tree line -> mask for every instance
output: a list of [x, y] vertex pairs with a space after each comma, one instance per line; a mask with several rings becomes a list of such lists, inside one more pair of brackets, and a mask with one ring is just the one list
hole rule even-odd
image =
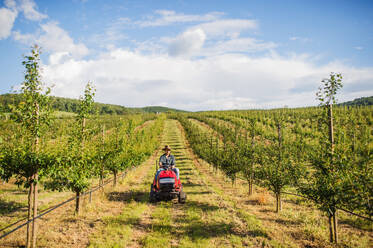
[[[276, 200], [276, 212], [281, 211], [282, 206], [281, 202], [283, 192], [290, 189], [306, 197], [315, 203], [328, 217], [331, 242], [338, 242], [338, 222], [337, 215], [338, 209], [347, 209], [371, 217], [373, 213], [372, 199], [373, 195], [373, 135], [372, 131], [373, 119], [373, 108], [369, 106], [352, 108], [335, 106], [335, 95], [342, 86], [342, 75], [332, 73], [329, 78], [324, 79], [317, 96], [320, 102], [320, 107], [316, 108], [241, 111], [206, 112], [175, 116], [185, 128], [189, 142], [196, 154], [222, 171], [234, 182], [239, 175], [243, 175], [249, 183], [249, 194], [253, 193], [253, 184], [265, 187], [274, 193]], [[214, 131], [202, 132], [200, 127], [190, 120], [192, 118], [206, 124]]]
[[[65, 120], [51, 118], [52, 113], [50, 89], [42, 83], [40, 75], [40, 47], [34, 46], [30, 55], [25, 56], [23, 63], [25, 67], [25, 78], [21, 86], [19, 95], [20, 101], [10, 105], [10, 119], [0, 121], [0, 179], [7, 181], [13, 178], [15, 183], [28, 189], [28, 221], [36, 217], [38, 213], [38, 190], [40, 186], [50, 190], [68, 190], [76, 193], [75, 213], [80, 214], [80, 195], [91, 186], [93, 178], [100, 178], [100, 185], [110, 172], [114, 177], [114, 186], [119, 173], [127, 168], [138, 165], [152, 154], [159, 144], [159, 137], [163, 129], [164, 116], [151, 114], [143, 115], [127, 115], [123, 117], [101, 118], [93, 113], [95, 90], [93, 84], [88, 82], [77, 106], [76, 117]], [[35, 220], [27, 224], [26, 247], [36, 247], [37, 227], [37, 221]], [[140, 129], [135, 128], [149, 120], [154, 120], [149, 124]]]

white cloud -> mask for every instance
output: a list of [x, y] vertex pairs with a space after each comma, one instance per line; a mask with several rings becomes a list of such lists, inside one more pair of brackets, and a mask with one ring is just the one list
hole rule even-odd
[[24, 44], [30, 45], [34, 43], [36, 43], [36, 35], [34, 34], [23, 34], [18, 31], [15, 31], [11, 34], [13, 35], [13, 39], [20, 42]]
[[136, 24], [143, 27], [160, 26], [165, 26], [170, 25], [176, 23], [200, 22], [202, 22], [215, 20], [219, 17], [223, 15], [223, 13], [219, 12], [212, 12], [202, 15], [188, 15], [181, 13], [176, 13], [175, 11], [165, 10], [156, 10], [155, 13], [159, 16], [155, 17], [153, 16], [149, 16], [144, 20], [143, 20], [136, 22]]
[[14, 0], [5, 0], [5, 2], [4, 2], [6, 7], [11, 9], [15, 10], [17, 5], [16, 6], [16, 1]]
[[356, 47], [353, 48], [360, 51], [364, 49], [364, 48], [360, 46], [356, 46]]
[[205, 42], [206, 36], [203, 30], [201, 29], [196, 29], [192, 30], [188, 30], [170, 42], [169, 49], [169, 54], [172, 56], [186, 56], [188, 57], [194, 55], [199, 52]]
[[117, 49], [104, 53], [96, 60], [87, 60], [67, 59], [60, 63], [46, 65], [44, 69], [44, 79], [48, 82], [55, 83], [54, 94], [67, 97], [77, 97], [83, 90], [85, 83], [90, 80], [97, 86], [97, 101], [132, 106], [161, 105], [189, 110], [228, 109], [235, 108], [281, 107], [287, 105], [291, 107], [316, 105], [315, 94], [322, 78], [327, 77], [331, 71], [343, 72], [345, 89], [339, 99], [351, 98], [356, 95], [368, 95], [373, 93], [373, 87], [367, 83], [373, 81], [373, 68], [353, 68], [337, 62], [332, 63], [322, 66], [317, 66], [303, 57], [292, 57], [270, 56], [256, 58], [240, 54], [226, 54], [190, 60], [185, 58], [167, 56], [167, 54], [147, 55], [123, 49]]
[[65, 62], [63, 61], [69, 59], [69, 53], [67, 52], [54, 52], [56, 53], [52, 53], [49, 57], [49, 64], [52, 65], [63, 63]]
[[32, 0], [21, 0], [19, 6], [20, 11], [22, 11], [26, 19], [34, 21], [39, 21], [44, 19], [48, 17], [46, 14], [43, 14], [37, 11], [37, 7], [34, 1]]
[[[16, 10], [12, 10], [7, 8], [0, 8], [0, 40], [3, 39], [4, 39], [10, 36], [13, 25], [18, 13], [17, 12]], [[9, 6], [8, 4], [5, 5]]]
[[276, 48], [278, 45], [273, 42], [265, 42], [257, 40], [253, 38], [235, 38], [235, 39], [219, 41], [215, 42], [211, 46], [204, 49], [204, 55], [214, 55], [228, 53], [253, 53], [271, 50]]
[[245, 30], [257, 28], [257, 22], [252, 20], [229, 19], [227, 20], [219, 20], [192, 26], [175, 38], [165, 37], [159, 40], [168, 45], [168, 53], [172, 56], [182, 56], [186, 57], [199, 56], [212, 56], [225, 53], [238, 52], [250, 53], [274, 49], [277, 45], [272, 42], [264, 42], [248, 37], [240, 37], [241, 33]]
[[[26, 19], [34, 21], [39, 21], [44, 19], [48, 17], [47, 15], [41, 13], [36, 10], [37, 6], [32, 0], [22, 0], [18, 1], [12, 0], [4, 0], [4, 4], [7, 8], [0, 8], [0, 40], [8, 37], [11, 35], [13, 26], [15, 20], [18, 15], [18, 11], [23, 12]], [[21, 37], [21, 35], [18, 31], [17, 36], [17, 40], [21, 40], [25, 41], [27, 37]], [[28, 38], [32, 38], [29, 35]]]
[[292, 36], [294, 37], [290, 37], [289, 40], [294, 41], [300, 41], [305, 43], [306, 42], [312, 41], [308, 38], [302, 37]]
[[37, 42], [45, 49], [52, 52], [67, 52], [74, 57], [82, 57], [88, 54], [89, 52], [88, 48], [82, 43], [75, 43], [73, 40], [65, 30], [59, 27], [57, 23], [51, 22], [40, 25], [44, 33], [38, 38]]
[[223, 20], [218, 20], [211, 22], [199, 24], [197, 27], [202, 29], [209, 36], [226, 36], [234, 38], [238, 36], [242, 31], [256, 29], [258, 26], [257, 21], [253, 20], [239, 19], [227, 19]]
[[18, 31], [13, 32], [13, 38], [27, 45], [31, 45], [35, 43], [41, 46], [43, 50], [52, 53], [50, 54], [56, 53], [52, 59], [51, 57], [51, 61], [56, 61], [57, 56], [59, 58], [61, 53], [65, 56], [71, 56], [75, 58], [80, 58], [86, 56], [89, 52], [88, 48], [82, 43], [75, 43], [66, 31], [60, 27], [57, 23], [53, 22], [48, 23], [40, 25], [41, 29], [41, 33], [29, 34], [22, 34]]
[[[136, 23], [141, 26], [160, 26], [175, 23], [189, 23], [193, 25], [174, 37], [153, 38], [145, 41], [133, 41], [138, 47], [133, 49], [117, 48], [114, 43], [116, 35], [121, 34], [120, 39], [125, 39], [121, 25], [131, 23], [129, 19], [121, 19], [107, 30], [109, 37], [106, 44], [107, 50], [98, 54], [97, 58], [85, 59], [89, 51], [85, 44], [74, 41], [69, 34], [55, 22], [40, 24], [40, 30], [33, 34], [23, 34], [17, 31], [13, 33], [14, 39], [30, 45], [30, 42], [39, 44], [50, 53], [49, 60], [43, 67], [43, 77], [46, 82], [54, 85], [53, 94], [66, 97], [77, 97], [83, 92], [84, 86], [88, 81], [93, 81], [97, 89], [97, 101], [130, 106], [163, 105], [187, 110], [236, 109], [267, 107], [280, 107], [286, 105], [291, 107], [316, 105], [315, 94], [322, 78], [327, 77], [331, 71], [343, 73], [345, 86], [340, 99], [349, 99], [356, 96], [373, 95], [373, 68], [354, 68], [339, 62], [334, 62], [321, 66], [316, 63], [315, 56], [293, 54], [286, 57], [278, 55], [276, 51], [277, 44], [245, 36], [245, 31], [256, 30], [258, 26], [257, 20], [231, 19], [220, 20], [221, 13], [213, 12], [203, 15], [187, 15], [165, 10], [156, 12], [158, 16]], [[302, 40], [298, 37], [293, 37], [289, 40]]]

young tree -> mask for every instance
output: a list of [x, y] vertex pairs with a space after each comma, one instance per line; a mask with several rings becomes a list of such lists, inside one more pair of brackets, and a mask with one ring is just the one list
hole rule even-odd
[[80, 211], [80, 203], [81, 193], [90, 186], [90, 180], [95, 174], [93, 162], [95, 157], [95, 146], [86, 142], [92, 137], [92, 132], [87, 127], [87, 120], [92, 112], [94, 100], [94, 89], [91, 83], [89, 81], [85, 88], [84, 95], [81, 99], [81, 102], [78, 114], [72, 128], [72, 132], [69, 138], [68, 145], [62, 151], [59, 167], [49, 173], [52, 180], [47, 187], [54, 190], [62, 190], [66, 188], [76, 193], [76, 202], [75, 211], [78, 215]]
[[255, 165], [258, 161], [258, 153], [259, 155], [258, 146], [257, 147], [256, 144], [255, 136], [258, 135], [259, 131], [257, 127], [256, 122], [257, 120], [254, 118], [250, 118], [249, 121], [249, 138], [247, 135], [244, 149], [243, 150], [244, 164], [245, 164], [243, 172], [245, 176], [249, 183], [249, 195], [253, 195], [253, 191], [254, 175]]
[[124, 123], [121, 119], [116, 125], [111, 141], [111, 153], [109, 163], [107, 163], [107, 167], [113, 174], [114, 178], [113, 183], [114, 188], [117, 183], [117, 178], [118, 172], [123, 170], [127, 167], [131, 160], [131, 156], [133, 143], [134, 128], [133, 121], [129, 119], [128, 123]]
[[300, 168], [294, 161], [293, 154], [294, 154], [292, 141], [284, 131], [284, 123], [282, 113], [275, 117], [275, 124], [277, 133], [277, 137], [267, 145], [262, 145], [261, 156], [261, 165], [257, 171], [260, 185], [261, 184], [268, 188], [276, 194], [276, 213], [282, 210], [281, 192], [285, 186], [294, 185], [298, 181], [300, 174]]
[[329, 221], [330, 242], [338, 242], [337, 223], [337, 207], [342, 204], [342, 199], [338, 196], [343, 193], [343, 187], [344, 177], [348, 162], [344, 153], [343, 149], [335, 150], [334, 131], [333, 105], [335, 102], [335, 96], [337, 92], [342, 86], [342, 74], [331, 73], [329, 78], [321, 80], [323, 85], [316, 94], [317, 98], [320, 102], [320, 106], [324, 109], [323, 113], [319, 121], [319, 127], [322, 132], [322, 135], [319, 146], [313, 148], [310, 152], [310, 157], [313, 167], [317, 170], [309, 176], [307, 182], [301, 188], [302, 193], [308, 196], [318, 205], [320, 209], [327, 213]]
[[[22, 101], [16, 106], [11, 106], [12, 117], [16, 122], [20, 123], [22, 135], [22, 139], [18, 141], [18, 145], [12, 150], [8, 150], [6, 162], [7, 166], [7, 175], [8, 179], [13, 174], [17, 175], [17, 183], [22, 184], [29, 188], [28, 199], [28, 220], [37, 217], [38, 187], [38, 183], [42, 175], [38, 173], [51, 165], [48, 156], [41, 151], [40, 146], [41, 139], [46, 130], [46, 128], [50, 123], [50, 97], [49, 99], [50, 88], [46, 88], [41, 81], [40, 64], [40, 48], [36, 45], [32, 48], [30, 56], [24, 56], [25, 60], [21, 63], [26, 67], [25, 77], [20, 90]], [[27, 225], [27, 236], [26, 247], [36, 247], [37, 223], [35, 219], [32, 223], [32, 234], [30, 224]]]

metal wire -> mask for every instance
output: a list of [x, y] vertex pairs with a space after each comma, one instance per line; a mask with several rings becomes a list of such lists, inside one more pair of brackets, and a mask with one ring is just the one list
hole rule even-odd
[[[72, 201], [80, 198], [88, 194], [90, 194], [105, 186], [114, 180], [114, 178], [111, 178], [101, 185], [96, 186], [96, 187], [89, 191], [85, 192], [84, 192], [78, 196], [75, 196], [58, 204], [47, 209], [37, 216], [20, 225], [8, 232], [0, 236], [0, 240], [1, 239], [7, 236], [21, 228], [37, 219], [38, 219], [54, 210], [59, 208], [68, 203]], [[22, 221], [26, 220], [28, 218], [24, 218], [16, 222], [11, 224], [4, 228], [0, 230], [1, 231], [8, 229], [8, 228], [17, 224]], [[124, 171], [119, 177], [124, 177], [127, 172], [128, 171]], [[133, 167], [129, 169], [130, 170], [134, 169], [133, 168]]]

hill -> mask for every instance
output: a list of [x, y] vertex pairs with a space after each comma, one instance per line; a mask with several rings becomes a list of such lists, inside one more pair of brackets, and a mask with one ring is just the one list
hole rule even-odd
[[[186, 112], [184, 111], [170, 108], [159, 106], [151, 106], [140, 108], [129, 108], [119, 105], [99, 103], [95, 103], [96, 110], [100, 114], [115, 114], [119, 115], [135, 113], [149, 113], [172, 112]], [[78, 109], [80, 102], [78, 99], [73, 99], [60, 97], [56, 97], [52, 96], [52, 108], [57, 111], [76, 113]], [[0, 112], [10, 112], [9, 105], [13, 104], [18, 104], [21, 100], [21, 95], [17, 94], [4, 94], [0, 96]]]
[[371, 97], [365, 97], [357, 98], [351, 101], [344, 102], [337, 105], [346, 106], [364, 106], [373, 105], [373, 96], [369, 96]]
[[187, 111], [175, 109], [161, 106], [149, 106], [141, 108], [144, 112], [156, 113], [163, 112], [187, 112]]

